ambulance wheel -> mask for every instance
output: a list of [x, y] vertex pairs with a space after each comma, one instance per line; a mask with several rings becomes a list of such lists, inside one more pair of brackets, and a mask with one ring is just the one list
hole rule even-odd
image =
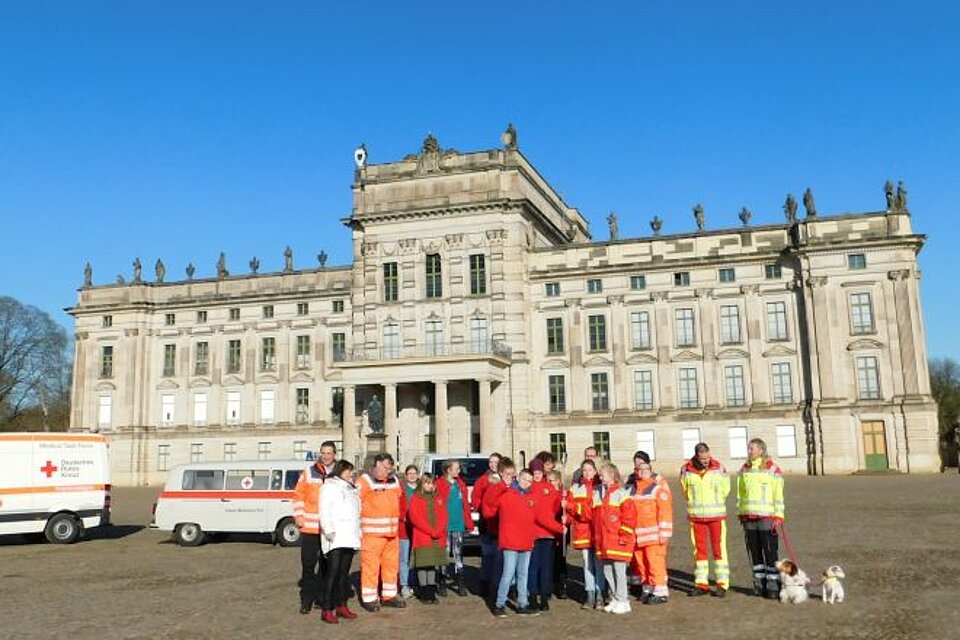
[[300, 532], [295, 522], [292, 518], [284, 518], [278, 525], [275, 532], [275, 539], [278, 544], [283, 547], [287, 547], [298, 546], [300, 541]]
[[53, 516], [46, 525], [44, 533], [46, 538], [50, 543], [57, 544], [70, 544], [76, 541], [80, 535], [81, 529], [79, 522], [72, 514], [61, 513]]
[[174, 539], [180, 546], [191, 547], [198, 546], [204, 542], [206, 535], [198, 524], [194, 523], [182, 523], [177, 526], [174, 532]]

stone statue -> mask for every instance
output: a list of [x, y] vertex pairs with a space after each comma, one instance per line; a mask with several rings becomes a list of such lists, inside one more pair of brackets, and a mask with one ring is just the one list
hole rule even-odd
[[738, 217], [744, 226], [748, 226], [751, 218], [752, 214], [748, 208], [743, 207], [740, 212]]
[[891, 180], [887, 180], [884, 186], [884, 190], [886, 201], [886, 210], [891, 211], [895, 209], [895, 205], [894, 186]]
[[92, 287], [92, 268], [88, 260], [85, 265], [83, 279], [83, 287], [88, 288]]
[[806, 217], [816, 217], [817, 213], [811, 188], [807, 188], [803, 195], [803, 202], [806, 212]]
[[607, 218], [610, 240], [617, 240], [619, 235], [618, 220], [616, 213], [613, 211], [611, 211]]
[[695, 219], [697, 225], [698, 231], [703, 232], [705, 225], [705, 213], [702, 204], [698, 203], [693, 209], [693, 212]]
[[218, 259], [216, 267], [217, 271], [217, 275], [218, 279], [224, 279], [230, 275], [227, 269], [226, 262], [225, 253], [221, 252]]
[[566, 231], [566, 236], [568, 241], [571, 242], [576, 238], [576, 229], [572, 221], [568, 221], [568, 227]]
[[663, 222], [656, 214], [650, 223], [650, 225], [654, 235], [657, 236], [659, 235], [662, 227]]
[[792, 194], [788, 194], [783, 207], [786, 217], [787, 222], [792, 224], [796, 222], [797, 202]]
[[259, 260], [254, 256], [249, 262], [249, 267], [253, 275], [257, 275], [258, 270], [260, 266]]
[[433, 133], [428, 133], [423, 142], [422, 153], [440, 153], [440, 148], [439, 143], [436, 137], [431, 134]]
[[382, 405], [379, 400], [377, 395], [373, 395], [367, 407], [368, 418], [371, 431], [375, 434], [382, 434], [384, 431], [384, 410]]
[[321, 269], [325, 268], [325, 265], [327, 261], [328, 257], [325, 251], [321, 250], [317, 257], [319, 265]]
[[188, 280], [192, 280], [195, 273], [195, 268], [193, 264], [189, 262], [186, 268], [186, 273]]
[[125, 280], [122, 274], [118, 274], [116, 278], [116, 284], [121, 285], [125, 284]]
[[284, 252], [284, 272], [288, 272], [288, 273], [293, 271], [293, 252], [291, 248], [287, 246]]
[[155, 264], [155, 268], [156, 282], [161, 285], [164, 281], [166, 269], [165, 271], [165, 266], [161, 259], [158, 258]]
[[142, 280], [141, 275], [142, 269], [142, 265], [138, 256], [132, 264], [133, 268], [133, 283], [140, 283]]
[[512, 123], [509, 123], [507, 128], [501, 136], [501, 141], [506, 149], [516, 149], [518, 145], [518, 141], [517, 132]]
[[903, 212], [907, 211], [907, 190], [903, 182], [899, 180], [896, 192], [895, 200], [896, 210]]

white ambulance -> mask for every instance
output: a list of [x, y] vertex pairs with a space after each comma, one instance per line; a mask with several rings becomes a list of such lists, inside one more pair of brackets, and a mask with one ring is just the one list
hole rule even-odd
[[110, 524], [110, 491], [108, 447], [105, 437], [95, 434], [42, 433], [0, 433], [0, 534], [30, 534], [43, 533], [51, 543], [66, 544], [74, 542], [88, 529]]
[[209, 533], [272, 533], [274, 541], [282, 546], [293, 546], [299, 544], [299, 531], [294, 522], [292, 503], [297, 482], [302, 471], [313, 463], [304, 460], [284, 461], [266, 461], [258, 460], [194, 463], [177, 466], [170, 471], [167, 482], [154, 507], [154, 519], [150, 527], [171, 531], [174, 541], [183, 546], [196, 546], [202, 544]]

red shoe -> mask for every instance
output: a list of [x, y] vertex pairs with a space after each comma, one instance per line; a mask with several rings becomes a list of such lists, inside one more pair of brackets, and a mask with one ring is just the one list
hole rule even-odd
[[333, 624], [339, 624], [339, 620], [334, 610], [323, 610], [321, 614], [321, 618], [323, 622]]
[[348, 608], [347, 605], [341, 605], [336, 608], [336, 613], [340, 618], [351, 619], [357, 618], [357, 615]]

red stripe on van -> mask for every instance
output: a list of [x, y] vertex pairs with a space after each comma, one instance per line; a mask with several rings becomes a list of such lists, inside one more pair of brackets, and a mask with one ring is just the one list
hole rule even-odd
[[263, 490], [257, 491], [253, 490], [247, 491], [242, 490], [234, 491], [224, 491], [162, 491], [159, 497], [167, 499], [291, 499], [295, 496], [293, 491], [277, 491]]

